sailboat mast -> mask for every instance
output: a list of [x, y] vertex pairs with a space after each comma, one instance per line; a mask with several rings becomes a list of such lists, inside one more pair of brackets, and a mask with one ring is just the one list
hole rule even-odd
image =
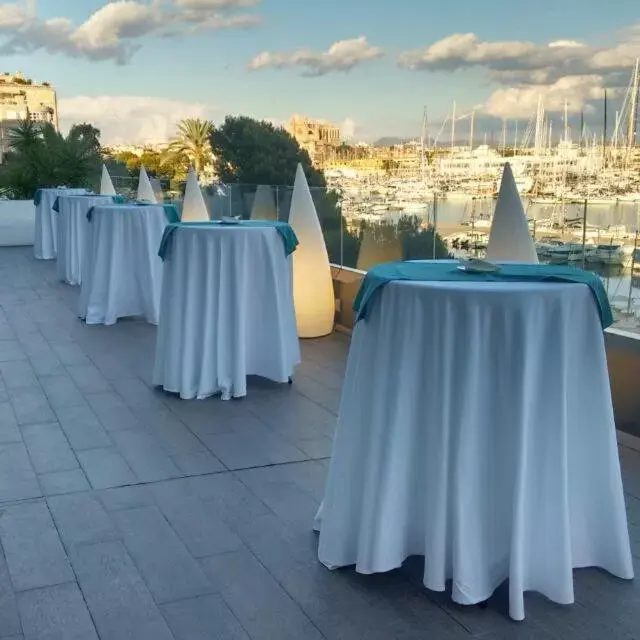
[[[426, 176], [426, 169], [425, 146], [425, 138], [427, 135], [427, 108], [425, 105], [423, 115], [421, 133], [421, 177], [424, 183]], [[426, 141], [427, 146], [429, 141]]]
[[456, 110], [456, 103], [454, 100], [453, 105], [452, 119], [451, 126], [451, 149], [453, 152], [455, 137], [455, 132]]
[[564, 111], [564, 139], [565, 145], [568, 144], [568, 102], [565, 98]]
[[475, 109], [471, 114], [470, 130], [469, 147], [470, 151], [474, 150], [473, 149], [474, 124], [475, 114]]
[[507, 120], [503, 119], [502, 126], [502, 152], [504, 156], [504, 154], [506, 150], [506, 121]]
[[633, 86], [631, 98], [631, 106], [629, 114], [628, 133], [628, 141], [627, 141], [629, 149], [633, 147], [635, 143], [638, 109], [638, 102], [640, 86], [640, 58], [636, 60], [634, 73]]
[[604, 111], [603, 134], [603, 156], [605, 167], [606, 165], [606, 159], [607, 137], [607, 122], [608, 108], [607, 91], [605, 88], [604, 93]]

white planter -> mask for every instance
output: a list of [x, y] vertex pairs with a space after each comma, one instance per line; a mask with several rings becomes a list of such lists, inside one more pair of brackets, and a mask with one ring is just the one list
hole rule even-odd
[[25, 246], [34, 244], [35, 224], [35, 207], [32, 200], [0, 200], [0, 246]]

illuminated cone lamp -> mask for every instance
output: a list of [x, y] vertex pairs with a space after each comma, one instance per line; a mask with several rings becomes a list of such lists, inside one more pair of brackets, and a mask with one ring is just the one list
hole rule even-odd
[[250, 218], [253, 220], [268, 220], [273, 221], [277, 220], [277, 212], [272, 192], [272, 188], [268, 185], [259, 185], [255, 193]]
[[291, 204], [289, 222], [299, 241], [299, 245], [293, 253], [293, 291], [298, 335], [302, 338], [314, 338], [330, 334], [333, 329], [335, 309], [334, 294], [328, 254], [316, 210], [301, 164], [298, 164]]
[[140, 169], [139, 183], [138, 187], [137, 198], [138, 201], [151, 203], [154, 204], [158, 204], [150, 181], [148, 175], [144, 166], [142, 165]]
[[529, 230], [525, 214], [510, 165], [505, 163], [500, 189], [494, 213], [486, 255], [487, 260], [526, 263], [538, 263], [538, 257]]
[[102, 170], [100, 192], [101, 195], [108, 195], [112, 196], [117, 194], [114, 188], [111, 177], [105, 165], [103, 163]]
[[205, 201], [194, 169], [191, 166], [189, 169], [184, 198], [181, 220], [184, 222], [196, 222], [209, 221], [209, 217]]

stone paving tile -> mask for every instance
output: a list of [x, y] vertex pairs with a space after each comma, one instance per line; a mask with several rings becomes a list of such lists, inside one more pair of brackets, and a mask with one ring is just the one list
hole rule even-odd
[[72, 342], [58, 343], [51, 343], [50, 341], [51, 346], [61, 363], [66, 367], [78, 365], [85, 365], [90, 364], [90, 362], [86, 355], [78, 345]]
[[2, 340], [0, 343], [0, 362], [11, 362], [23, 360], [26, 360], [26, 356], [19, 341], [15, 340]]
[[41, 496], [41, 491], [26, 449], [23, 443], [4, 444], [0, 445], [0, 503], [37, 497]]
[[73, 449], [77, 451], [92, 449], [109, 447], [114, 444], [100, 422], [86, 402], [84, 404], [77, 406], [57, 408], [55, 411], [60, 425]]
[[10, 577], [9, 572], [4, 555], [0, 552], [0, 638], [4, 638], [20, 634], [22, 630], [18, 612], [16, 599]]
[[0, 363], [0, 372], [6, 388], [10, 390], [23, 388], [38, 387], [38, 382], [35, 373], [29, 361], [25, 360], [16, 362], [4, 362]]
[[113, 512], [111, 516], [123, 535], [124, 543], [140, 571], [156, 602], [161, 603], [212, 593], [211, 586], [198, 565], [189, 553], [180, 539], [156, 507], [144, 507]]
[[61, 537], [67, 548], [76, 545], [110, 541], [120, 537], [104, 508], [97, 498], [87, 492], [52, 497], [48, 499], [48, 504]]
[[238, 550], [243, 546], [241, 541], [220, 516], [212, 504], [206, 504], [193, 494], [188, 484], [183, 481], [168, 481], [150, 486], [150, 488], [160, 509], [193, 556], [197, 558]]
[[43, 495], [48, 496], [81, 492], [90, 490], [90, 486], [83, 471], [79, 468], [66, 471], [62, 471], [40, 474], [38, 478]]
[[29, 355], [29, 360], [36, 374], [40, 376], [49, 375], [57, 375], [65, 373], [64, 366], [52, 348], [47, 344], [45, 350], [35, 353]]
[[74, 581], [73, 573], [46, 504], [42, 502], [36, 502], [3, 507], [0, 519], [0, 536], [13, 586], [19, 591]]
[[[269, 507], [274, 513], [287, 522], [312, 522], [321, 500], [318, 496], [318, 482], [325, 477], [326, 470], [312, 461], [298, 465], [290, 465], [302, 467], [302, 472], [292, 474], [287, 465], [241, 471], [236, 472], [237, 477]], [[305, 473], [310, 477], [305, 479]]]
[[122, 455], [139, 479], [144, 482], [152, 482], [184, 475], [152, 436], [144, 432], [134, 431], [123, 431], [121, 432], [112, 432], [111, 436]]
[[107, 511], [117, 511], [121, 510], [155, 505], [154, 497], [149, 488], [143, 485], [133, 485], [108, 489], [96, 492], [97, 495]]
[[290, 597], [248, 550], [214, 556], [202, 560], [202, 564], [213, 583], [229, 607], [252, 638], [258, 640], [270, 638], [282, 640], [319, 639], [323, 637], [318, 630], [304, 614], [297, 603]]
[[34, 468], [36, 472], [41, 474], [58, 471], [64, 471], [78, 468], [78, 462], [60, 426], [56, 423], [49, 424], [34, 424], [23, 427], [22, 434]]
[[75, 549], [71, 555], [73, 566], [77, 575], [79, 584], [92, 616], [101, 640], [175, 640], [165, 621], [153, 600], [146, 585], [121, 542], [109, 542], [82, 546]]
[[86, 404], [82, 393], [69, 375], [62, 374], [47, 376], [40, 376], [40, 383], [50, 403], [54, 410], [61, 408], [82, 405]]
[[94, 626], [81, 593], [76, 583], [71, 583], [22, 592], [18, 597], [19, 608], [26, 640], [99, 640]]
[[160, 607], [177, 640], [249, 640], [249, 637], [233, 614], [221, 598], [216, 595], [209, 595], [168, 604]]
[[40, 424], [54, 422], [55, 416], [46, 396], [42, 390], [38, 387], [32, 387], [13, 390], [9, 390], [10, 399], [19, 425]]
[[92, 364], [87, 364], [83, 365], [77, 365], [67, 366], [67, 371], [78, 387], [85, 393], [93, 393], [108, 392], [110, 389], [110, 385], [97, 368]]
[[78, 452], [77, 455], [80, 463], [93, 489], [104, 489], [137, 483], [138, 479], [117, 450], [112, 448], [97, 448]]
[[175, 464], [185, 476], [194, 476], [227, 471], [223, 464], [212, 454], [208, 450], [204, 450], [196, 453], [188, 453], [170, 456], [172, 460]]
[[141, 422], [132, 414], [118, 394], [114, 392], [105, 392], [103, 393], [96, 393], [86, 394], [86, 398], [93, 411], [107, 431], [122, 431], [141, 428]]
[[188, 491], [205, 503], [211, 503], [223, 520], [234, 527], [239, 523], [253, 519], [259, 516], [272, 513], [264, 502], [235, 476], [229, 473], [193, 477], [183, 480], [172, 481], [176, 483], [183, 483], [188, 487]]
[[11, 404], [7, 402], [0, 402], [0, 444], [21, 442], [22, 440], [21, 434]]

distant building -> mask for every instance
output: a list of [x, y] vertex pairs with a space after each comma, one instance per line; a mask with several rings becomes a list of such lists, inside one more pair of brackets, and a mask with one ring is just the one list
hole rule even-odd
[[293, 115], [290, 119], [286, 127], [287, 131], [294, 137], [300, 146], [308, 152], [312, 161], [316, 165], [321, 166], [330, 158], [332, 158], [335, 150], [340, 144], [340, 131], [339, 127], [322, 120], [312, 120], [305, 116], [297, 115]]
[[7, 133], [9, 129], [16, 125], [19, 120], [23, 120], [28, 117], [32, 120], [38, 122], [50, 122], [58, 130], [58, 121], [57, 102], [55, 90], [47, 83], [38, 84], [18, 73], [12, 74], [0, 72], [0, 160], [7, 147]]

